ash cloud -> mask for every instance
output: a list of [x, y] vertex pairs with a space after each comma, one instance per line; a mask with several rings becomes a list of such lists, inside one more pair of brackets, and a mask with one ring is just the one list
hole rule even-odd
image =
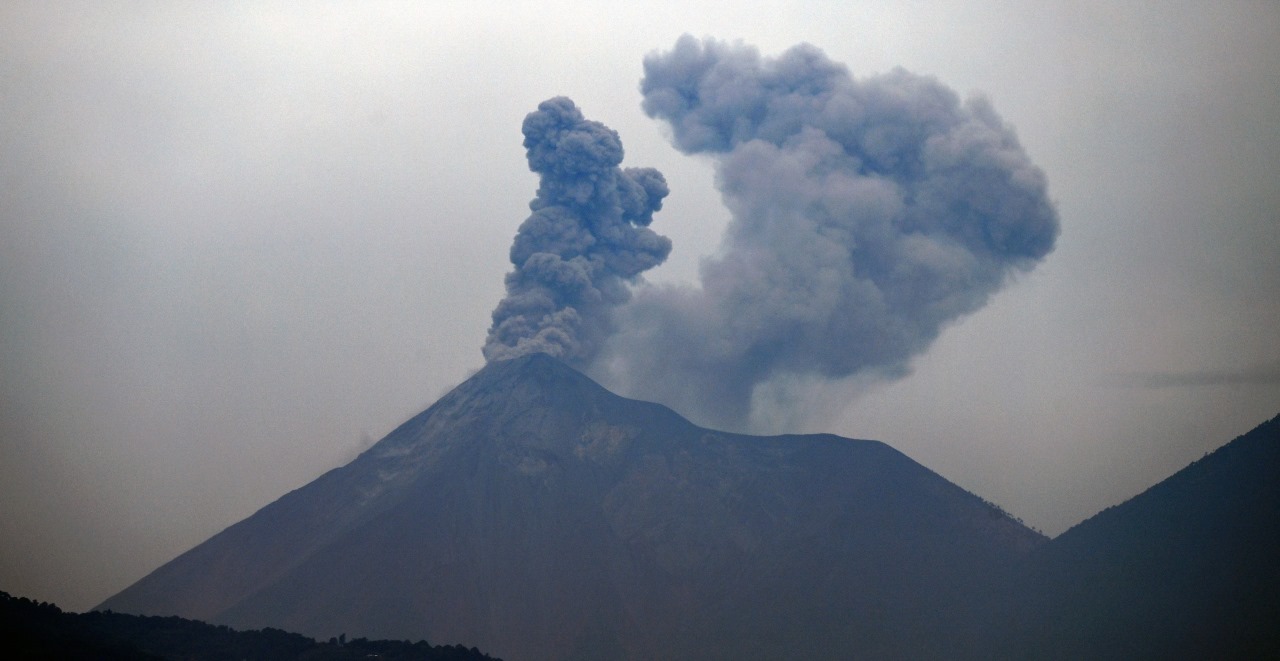
[[490, 360], [541, 349], [557, 355], [627, 395], [666, 403], [703, 424], [742, 430], [751, 419], [752, 408], [795, 398], [793, 391], [852, 377], [858, 382], [904, 376], [913, 357], [926, 350], [946, 325], [982, 307], [1014, 274], [1032, 269], [1054, 246], [1059, 227], [1043, 174], [1028, 158], [1013, 132], [982, 97], [963, 100], [939, 81], [900, 70], [860, 80], [812, 46], [800, 45], [772, 59], [747, 46], [685, 36], [670, 50], [646, 57], [641, 88], [645, 113], [670, 125], [673, 144], [682, 152], [712, 157], [721, 194], [732, 216], [718, 252], [702, 264], [699, 287], [629, 286], [666, 256], [670, 244], [646, 228], [667, 189], [654, 170], [618, 171], [622, 150], [613, 131], [583, 119], [566, 99], [549, 100], [525, 122], [531, 167], [543, 177], [537, 198], [511, 252], [516, 269], [507, 279], [508, 297], [497, 308], [485, 353]]
[[619, 314], [619, 329], [595, 365], [612, 384], [633, 395], [665, 401], [701, 421], [732, 428], [744, 426], [755, 395], [794, 383], [854, 376], [892, 378], [907, 373], [909, 360], [926, 349], [947, 324], [982, 307], [1015, 273], [1029, 270], [1053, 248], [1060, 226], [1041, 171], [1030, 162], [1012, 130], [981, 97], [964, 101], [938, 81], [901, 70], [859, 81], [813, 46], [800, 45], [770, 59], [749, 46], [683, 36], [669, 52], [651, 54], [644, 62], [643, 107], [647, 114], [670, 125], [674, 145], [684, 153], [708, 155], [715, 160], [718, 186], [733, 217], [717, 255], [703, 263], [700, 288], [646, 288]]
[[483, 352], [487, 360], [499, 360], [542, 351], [582, 367], [594, 358], [603, 339], [613, 331], [609, 310], [627, 302], [631, 295], [628, 284], [635, 282], [642, 272], [666, 260], [672, 243], [647, 227], [669, 191], [662, 175], [652, 168], [619, 168], [624, 152], [617, 133], [598, 122], [586, 120], [571, 100], [559, 96], [544, 102], [524, 120], [523, 133], [530, 169], [540, 176], [539, 190], [530, 205], [532, 213], [519, 228], [509, 255], [515, 268], [505, 279], [507, 294], [494, 311], [493, 320]]

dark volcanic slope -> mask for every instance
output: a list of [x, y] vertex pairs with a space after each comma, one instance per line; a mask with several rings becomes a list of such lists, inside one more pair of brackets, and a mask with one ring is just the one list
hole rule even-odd
[[1049, 542], [1030, 557], [1026, 588], [1030, 600], [1020, 608], [1020, 647], [1009, 655], [1018, 658], [1091, 659], [1245, 659], [1280, 658], [1280, 420], [1278, 416], [1222, 447], [1126, 503], [1104, 511]]
[[459, 642], [511, 659], [578, 658], [876, 658], [953, 657], [965, 643], [1002, 572], [1043, 538], [884, 444], [825, 436], [750, 437], [700, 429], [664, 407], [617, 397], [551, 357], [536, 355], [491, 364], [354, 461], [287, 495], [151, 574], [100, 606], [124, 612], [180, 615], [243, 627], [273, 626], [326, 638], [335, 634]]

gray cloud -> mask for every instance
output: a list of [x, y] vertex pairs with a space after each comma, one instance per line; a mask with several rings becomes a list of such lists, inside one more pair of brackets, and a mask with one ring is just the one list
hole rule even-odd
[[1148, 388], [1196, 387], [1209, 386], [1272, 385], [1280, 384], [1280, 360], [1237, 370], [1207, 370], [1201, 371], [1126, 373], [1114, 375], [1111, 380], [1111, 384], [1125, 387]]
[[976, 310], [1015, 273], [1029, 270], [1053, 248], [1059, 227], [1043, 174], [1027, 157], [1013, 132], [982, 97], [963, 101], [938, 81], [901, 70], [859, 81], [813, 46], [800, 45], [775, 58], [764, 58], [752, 47], [684, 36], [671, 52], [651, 54], [644, 62], [643, 110], [670, 125], [675, 146], [687, 154], [708, 154], [716, 160], [718, 186], [733, 216], [718, 254], [701, 266], [701, 288], [642, 288], [633, 302], [616, 310], [617, 331], [589, 369], [630, 394], [666, 402], [704, 422], [740, 429], [750, 413], [752, 398], [761, 385], [808, 376], [839, 378], [857, 374], [893, 377], [907, 373], [909, 359], [925, 350], [948, 323]]
[[672, 243], [647, 227], [669, 191], [661, 174], [652, 168], [619, 168], [624, 153], [618, 134], [600, 123], [587, 120], [569, 98], [558, 97], [544, 102], [525, 118], [523, 127], [529, 167], [541, 177], [537, 196], [530, 204], [532, 213], [519, 229], [509, 256], [516, 269], [506, 276], [506, 297], [497, 305], [483, 354], [490, 361], [542, 351], [580, 365], [594, 358], [603, 338], [611, 332], [609, 310], [630, 300], [629, 284], [643, 272], [667, 259]]

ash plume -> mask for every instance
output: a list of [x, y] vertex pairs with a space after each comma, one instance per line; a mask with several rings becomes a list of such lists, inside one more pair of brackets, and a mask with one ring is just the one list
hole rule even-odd
[[559, 96], [544, 102], [524, 119], [523, 132], [530, 169], [539, 174], [540, 186], [530, 205], [532, 213], [519, 228], [509, 255], [515, 269], [505, 277], [507, 295], [496, 307], [483, 353], [490, 362], [541, 351], [581, 366], [590, 361], [612, 329], [609, 311], [630, 299], [629, 285], [643, 272], [667, 259], [672, 243], [647, 227], [669, 191], [662, 175], [652, 168], [620, 169], [624, 149], [616, 132], [597, 122], [586, 120], [571, 100]]
[[905, 376], [911, 359], [927, 349], [946, 325], [982, 307], [1016, 273], [1028, 271], [1053, 249], [1060, 225], [1042, 172], [1029, 160], [1014, 134], [981, 96], [964, 100], [936, 80], [900, 70], [860, 80], [812, 46], [800, 45], [770, 59], [751, 47], [685, 36], [670, 51], [646, 57], [641, 88], [645, 113], [670, 125], [673, 144], [685, 154], [705, 154], [715, 161], [718, 188], [732, 216], [717, 254], [702, 263], [699, 287], [642, 285], [639, 274], [665, 260], [671, 243], [648, 228], [668, 189], [661, 175], [653, 169], [621, 170], [622, 149], [616, 132], [585, 119], [569, 99], [551, 99], [526, 118], [524, 132], [530, 167], [541, 176], [538, 193], [510, 251], [515, 270], [506, 277], [507, 296], [496, 308], [484, 353], [490, 361], [541, 351], [557, 356], [629, 396], [667, 403], [702, 424], [742, 430], [751, 420], [752, 407], [770, 399], [799, 405], [821, 400], [795, 393], [850, 377], [879, 379]]
[[747, 422], [754, 397], [765, 389], [853, 376], [895, 377], [907, 374], [909, 359], [925, 350], [947, 324], [982, 307], [1015, 273], [1029, 270], [1053, 248], [1060, 226], [1041, 171], [1031, 163], [1014, 134], [983, 97], [961, 101], [953, 91], [933, 79], [900, 70], [859, 81], [813, 46], [799, 45], [774, 58], [763, 57], [753, 47], [685, 36], [668, 52], [647, 56], [641, 86], [645, 113], [670, 125], [674, 145], [685, 154], [707, 154], [715, 160], [718, 187], [732, 216], [718, 253], [701, 266], [701, 288], [644, 288], [616, 315], [617, 331], [592, 366], [593, 373], [625, 393], [668, 403], [702, 423], [740, 429]]

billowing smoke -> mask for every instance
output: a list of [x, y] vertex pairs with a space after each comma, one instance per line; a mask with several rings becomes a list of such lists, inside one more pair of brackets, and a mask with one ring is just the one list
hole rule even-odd
[[516, 269], [506, 276], [507, 296], [498, 304], [483, 352], [488, 360], [506, 359], [541, 351], [581, 366], [589, 363], [612, 328], [610, 310], [631, 298], [628, 283], [634, 282], [642, 272], [664, 261], [672, 248], [669, 240], [647, 228], [668, 191], [663, 175], [651, 168], [619, 169], [624, 154], [618, 134], [600, 123], [586, 120], [570, 99], [559, 97], [544, 102], [524, 120], [523, 131], [530, 169], [539, 174], [540, 183], [536, 198], [529, 204], [532, 212], [519, 229], [509, 256]]
[[798, 46], [775, 58], [764, 58], [752, 47], [684, 36], [671, 51], [646, 57], [642, 85], [644, 111], [671, 126], [673, 142], [684, 153], [710, 155], [716, 162], [717, 184], [733, 217], [717, 254], [702, 264], [700, 288], [639, 286], [628, 301], [628, 284], [667, 255], [668, 243], [645, 228], [666, 189], [653, 170], [619, 173], [617, 136], [598, 124], [584, 121], [566, 100], [549, 101], [525, 123], [531, 166], [542, 174], [542, 187], [511, 254], [517, 269], [508, 279], [509, 297], [498, 307], [486, 354], [491, 359], [535, 349], [551, 350], [625, 394], [666, 403], [701, 423], [740, 429], [746, 425], [754, 401], [794, 385], [860, 376], [891, 378], [907, 374], [910, 359], [926, 349], [946, 325], [980, 307], [1016, 273], [1029, 270], [1053, 248], [1059, 227], [1042, 172], [1031, 163], [1012, 131], [982, 98], [964, 100], [935, 80], [899, 70], [859, 81], [812, 46]]
[[1028, 270], [1053, 248], [1059, 225], [1042, 172], [1031, 163], [1012, 131], [981, 97], [964, 101], [938, 81], [899, 70], [859, 81], [813, 46], [796, 46], [776, 58], [762, 58], [754, 48], [684, 36], [671, 51], [646, 57], [642, 84], [644, 111], [670, 124], [674, 145], [684, 153], [711, 155], [716, 161], [718, 186], [733, 217], [718, 254], [703, 264], [700, 289], [646, 288], [620, 313], [618, 333], [598, 360], [597, 371], [630, 395], [660, 399], [703, 422], [741, 428], [762, 385], [864, 374], [893, 377], [905, 374], [910, 358], [926, 349], [948, 323], [976, 310], [1016, 272]]

